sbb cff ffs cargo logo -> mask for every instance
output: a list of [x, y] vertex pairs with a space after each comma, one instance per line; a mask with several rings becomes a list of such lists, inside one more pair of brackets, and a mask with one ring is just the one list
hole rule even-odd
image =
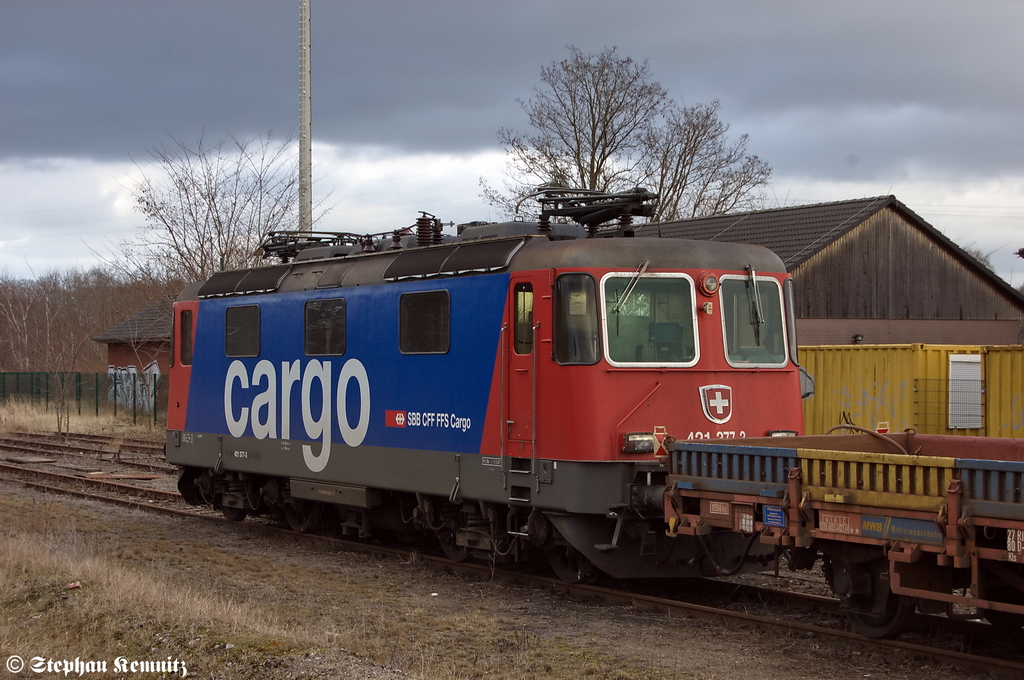
[[712, 422], [718, 424], [726, 423], [731, 418], [733, 401], [731, 386], [717, 384], [700, 387], [701, 403], [705, 416]]
[[407, 419], [405, 411], [387, 410], [385, 411], [386, 421], [386, 427], [406, 427]]

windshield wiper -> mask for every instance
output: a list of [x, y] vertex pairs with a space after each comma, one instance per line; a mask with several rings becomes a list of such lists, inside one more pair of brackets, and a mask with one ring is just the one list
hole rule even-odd
[[641, 277], [645, 272], [650, 264], [649, 260], [644, 260], [639, 266], [636, 272], [631, 279], [623, 293], [623, 295], [612, 310], [612, 313], [618, 313], [629, 297]]
[[761, 298], [757, 284], [756, 275], [753, 265], [747, 265], [746, 268], [749, 274], [749, 283], [751, 287], [754, 307], [754, 318], [753, 318], [755, 334], [755, 339], [760, 346], [760, 328], [765, 322], [765, 320]]

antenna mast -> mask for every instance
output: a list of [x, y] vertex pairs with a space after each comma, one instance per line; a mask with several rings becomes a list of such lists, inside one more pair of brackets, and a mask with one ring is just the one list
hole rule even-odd
[[299, 226], [299, 232], [312, 232], [311, 199], [311, 98], [310, 94], [311, 80], [310, 51], [310, 0], [300, 0], [300, 38], [299, 73]]

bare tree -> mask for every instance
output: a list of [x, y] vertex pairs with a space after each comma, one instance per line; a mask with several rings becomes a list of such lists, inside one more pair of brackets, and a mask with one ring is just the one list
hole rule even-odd
[[31, 282], [11, 277], [6, 271], [0, 276], [0, 371], [9, 372], [21, 372], [31, 370], [36, 353], [37, 346], [29, 330], [33, 328], [33, 315], [35, 311], [35, 297]]
[[962, 247], [965, 252], [970, 255], [982, 265], [988, 269], [994, 272], [994, 267], [991, 261], [991, 255], [995, 253], [998, 248], [987, 252], [979, 246], [973, 244], [971, 245]]
[[16, 279], [6, 274], [0, 274], [0, 371], [42, 372], [47, 371], [105, 371], [107, 364], [106, 348], [90, 341], [92, 337], [114, 325], [155, 299], [171, 299], [181, 287], [177, 284], [157, 285], [144, 282], [124, 280], [103, 269], [96, 268], [88, 271], [70, 270], [50, 272], [36, 279]]
[[39, 350], [37, 366], [49, 374], [48, 397], [52, 402], [56, 416], [56, 429], [57, 433], [69, 431], [71, 394], [75, 382], [68, 379], [68, 372], [73, 370], [84, 352], [90, 349], [90, 332], [97, 327], [93, 316], [97, 310], [79, 304], [77, 299], [82, 291], [83, 275], [78, 272], [54, 272], [37, 280], [34, 286], [36, 302], [36, 344]]
[[661, 197], [653, 221], [691, 218], [761, 207], [764, 199], [756, 189], [767, 184], [771, 176], [771, 167], [756, 156], [746, 155], [747, 134], [730, 144], [727, 138], [728, 127], [718, 116], [720, 105], [717, 100], [711, 103], [682, 107], [672, 102], [666, 107], [661, 125], [650, 125], [645, 129], [642, 145], [645, 150], [640, 167], [643, 173], [638, 183], [645, 184]]
[[663, 196], [656, 220], [673, 219], [751, 207], [759, 204], [758, 188], [766, 184], [771, 174], [770, 167], [755, 156], [745, 155], [747, 136], [731, 144], [727, 138], [728, 127], [718, 119], [719, 103], [686, 107], [673, 101], [661, 85], [652, 81], [648, 63], [620, 56], [614, 47], [591, 56], [570, 45], [570, 57], [541, 69], [542, 87], [536, 88], [534, 99], [519, 102], [535, 132], [523, 135], [503, 127], [497, 134], [506, 151], [508, 180], [501, 191], [481, 180], [485, 200], [510, 215], [518, 214], [538, 185], [575, 188], [614, 193], [644, 185]]
[[132, 276], [157, 280], [199, 281], [220, 270], [246, 267], [254, 262], [254, 253], [267, 232], [282, 228], [294, 228], [297, 219], [298, 175], [293, 165], [291, 139], [278, 144], [269, 136], [254, 139], [221, 141], [208, 146], [201, 138], [193, 147], [178, 139], [149, 151], [157, 166], [151, 175], [140, 167], [142, 178], [131, 190], [137, 209], [146, 219], [145, 233], [137, 239], [122, 241], [118, 246], [123, 259], [113, 264]]
[[146, 304], [158, 299], [169, 299], [171, 290], [181, 289], [177, 283], [157, 284], [123, 278], [108, 270], [95, 268], [87, 271], [75, 270], [54, 271], [34, 279], [16, 279], [5, 272], [0, 275], [0, 372], [25, 372], [48, 374], [44, 390], [57, 415], [57, 431], [66, 430], [76, 383], [74, 372], [107, 372], [108, 360], [106, 346], [91, 340], [95, 336], [113, 326]]

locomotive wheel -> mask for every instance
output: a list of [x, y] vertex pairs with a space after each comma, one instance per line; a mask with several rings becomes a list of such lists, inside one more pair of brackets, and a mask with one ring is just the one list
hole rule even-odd
[[466, 547], [457, 545], [455, 533], [451, 528], [445, 526], [437, 535], [438, 541], [446, 557], [453, 562], [463, 562], [471, 555], [470, 550]]
[[304, 503], [298, 504], [294, 503], [285, 505], [284, 510], [285, 516], [290, 528], [297, 533], [311, 533], [317, 528], [320, 522], [321, 514], [321, 507], [315, 503]]
[[222, 505], [220, 509], [223, 515], [228, 521], [237, 522], [243, 521], [248, 515], [248, 510], [244, 508], [239, 508]]
[[900, 632], [915, 609], [915, 599], [890, 593], [886, 603], [885, 611], [882, 615], [876, 616], [861, 613], [851, 612], [849, 617], [856, 632], [868, 638], [879, 639], [894, 637]]
[[581, 553], [570, 545], [555, 545], [544, 550], [550, 565], [556, 576], [567, 583], [578, 583], [590, 580], [593, 575], [593, 564]]

